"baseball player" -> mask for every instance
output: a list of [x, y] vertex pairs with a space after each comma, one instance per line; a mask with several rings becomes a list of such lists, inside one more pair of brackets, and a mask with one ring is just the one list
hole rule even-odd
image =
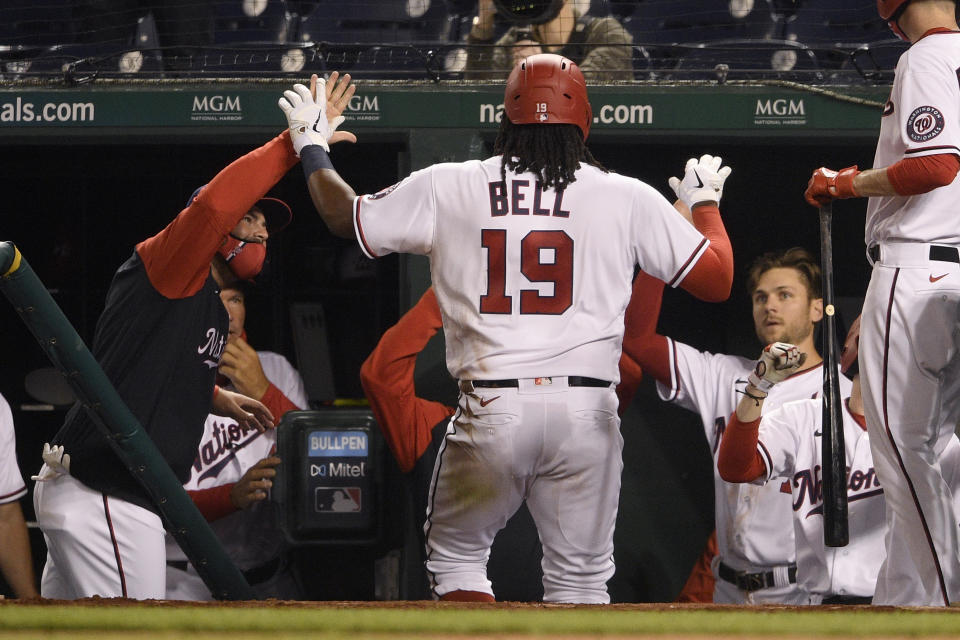
[[[858, 362], [859, 317], [848, 333], [841, 361], [841, 370], [852, 382], [851, 395], [845, 399], [842, 413], [847, 475], [849, 542], [845, 547], [827, 547], [824, 543], [821, 467], [822, 398], [791, 401], [760, 417], [766, 393], [749, 384], [732, 418], [720, 448], [718, 466], [721, 476], [728, 481], [766, 483], [781, 478], [790, 481], [793, 500], [793, 519], [797, 546], [798, 580], [808, 591], [821, 596], [823, 604], [870, 604], [875, 590], [878, 572], [886, 555], [884, 540], [886, 533], [884, 492], [874, 468], [863, 410]], [[801, 354], [791, 345], [776, 343], [765, 349], [759, 362], [768, 373], [760, 378], [772, 385], [792, 372]], [[960, 477], [960, 440], [953, 436], [947, 446], [943, 459], [945, 478], [955, 488]]]
[[[817, 600], [796, 582], [796, 558], [788, 488], [775, 483], [759, 486], [725, 482], [714, 468], [715, 518], [718, 554], [711, 560], [715, 581], [713, 602], [726, 604], [759, 603], [810, 604]], [[766, 412], [788, 401], [816, 397], [822, 390], [822, 361], [814, 346], [814, 326], [822, 317], [821, 282], [819, 266], [806, 250], [795, 248], [783, 252], [763, 254], [753, 262], [747, 277], [756, 334], [761, 343], [790, 342], [808, 355], [797, 372], [774, 387], [764, 405]], [[730, 417], [741, 397], [756, 361], [737, 356], [704, 352], [651, 331], [650, 335], [625, 337], [624, 348], [657, 383], [660, 397], [699, 414], [711, 452], [716, 456]], [[637, 314], [657, 316], [664, 283], [641, 272], [635, 281], [632, 296], [647, 303], [634, 307]], [[849, 381], [841, 380], [842, 390], [849, 391]], [[639, 321], [637, 326], [656, 326], [648, 321]]]
[[17, 598], [32, 598], [38, 596], [34, 575], [32, 558], [28, 534], [19, 500], [28, 493], [17, 463], [15, 432], [11, 409], [4, 397], [0, 394], [0, 571]]
[[[185, 487], [223, 544], [228, 554], [261, 598], [300, 599], [296, 581], [286, 565], [284, 538], [278, 528], [274, 503], [266, 500], [279, 459], [275, 456], [276, 430], [261, 431], [242, 427], [236, 421], [211, 414], [207, 417], [202, 438]], [[288, 411], [308, 407], [303, 381], [298, 372], [283, 355], [268, 351], [254, 351], [247, 341], [244, 328], [246, 313], [244, 286], [239, 281], [223, 286], [220, 295], [229, 316], [229, 338], [220, 362], [220, 384], [262, 401], [278, 420]], [[167, 561], [166, 598], [178, 600], [213, 600], [211, 593], [172, 537], [168, 534], [166, 542]]]
[[[437, 455], [454, 409], [442, 403], [417, 397], [414, 382], [414, 373], [417, 356], [442, 326], [441, 312], [432, 286], [421, 298], [394, 326], [387, 330], [361, 368], [360, 379], [376, 420], [401, 471], [410, 477], [416, 512], [426, 515], [430, 482]], [[619, 400], [619, 414], [623, 413], [636, 392], [642, 376], [639, 366], [624, 352], [620, 362], [621, 380], [616, 389]], [[515, 562], [533, 562], [539, 567], [539, 553], [533, 553], [524, 558], [511, 557], [510, 574], [515, 576], [520, 572]], [[541, 597], [528, 594], [514, 579], [510, 586], [513, 591], [511, 599], [533, 600]], [[536, 538], [536, 532], [529, 536], [522, 522], [517, 522], [515, 538]], [[624, 330], [629, 333], [633, 327], [627, 325]]]
[[428, 255], [446, 337], [448, 369], [462, 391], [435, 465], [426, 526], [427, 568], [435, 596], [450, 600], [494, 600], [485, 567], [492, 539], [524, 499], [536, 523], [543, 548], [544, 600], [552, 602], [609, 603], [606, 582], [613, 573], [613, 536], [622, 464], [615, 384], [631, 277], [637, 266], [708, 301], [727, 298], [732, 278], [732, 256], [716, 203], [729, 170], [711, 155], [689, 162], [679, 190], [697, 225], [691, 225], [653, 188], [637, 180], [604, 171], [584, 146], [592, 117], [582, 73], [569, 59], [540, 53], [517, 64], [506, 83], [504, 115], [493, 158], [462, 163], [433, 165], [376, 194], [358, 197], [336, 172], [322, 144], [325, 132], [309, 123], [327, 121], [311, 90], [299, 84], [281, 99], [317, 211], [334, 234], [356, 237], [371, 258], [397, 251]]
[[[940, 462], [960, 415], [960, 228], [954, 218], [960, 187], [955, 178], [960, 166], [960, 103], [957, 87], [957, 70], [960, 66], [960, 39], [953, 0], [878, 0], [878, 10], [897, 35], [913, 44], [898, 60], [892, 91], [883, 111], [873, 170], [858, 171], [856, 165], [839, 171], [817, 168], [807, 185], [806, 200], [815, 207], [836, 198], [868, 197], [865, 233], [867, 252], [873, 268], [862, 315], [860, 356], [865, 410], [877, 472], [885, 487], [889, 532], [886, 564], [880, 573], [874, 602], [882, 604], [945, 606], [960, 599], [960, 538], [952, 511], [953, 499]], [[895, 547], [908, 549], [906, 553], [893, 553]]]
[[[233, 278], [250, 279], [260, 271], [269, 232], [278, 222], [267, 218], [271, 209], [257, 207], [258, 201], [298, 161], [286, 132], [222, 169], [163, 231], [137, 245], [131, 257], [119, 268], [108, 291], [105, 308], [97, 324], [92, 352], [121, 396], [180, 480], [187, 482], [208, 412], [235, 419], [244, 428], [262, 429], [273, 425], [271, 414], [262, 403], [214, 384], [218, 365], [227, 340], [228, 317], [218, 293], [221, 284]], [[67, 599], [98, 595], [143, 598], [164, 598], [166, 566], [163, 523], [147, 493], [121, 462], [105, 436], [78, 404], [70, 411], [45, 460], [34, 495], [37, 518], [47, 543], [48, 554], [40, 589], [44, 596]], [[328, 113], [335, 118], [345, 105], [342, 94], [333, 100]], [[353, 137], [330, 135], [330, 142]]]

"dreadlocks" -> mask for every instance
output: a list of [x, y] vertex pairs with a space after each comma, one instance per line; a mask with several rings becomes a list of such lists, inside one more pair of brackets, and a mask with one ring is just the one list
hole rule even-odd
[[574, 124], [537, 124], [515, 125], [504, 115], [494, 147], [494, 153], [502, 156], [501, 177], [505, 182], [507, 168], [516, 173], [530, 172], [537, 175], [543, 187], [560, 190], [575, 181], [575, 171], [583, 161], [602, 170], [607, 171], [593, 156], [585, 144], [580, 129]]

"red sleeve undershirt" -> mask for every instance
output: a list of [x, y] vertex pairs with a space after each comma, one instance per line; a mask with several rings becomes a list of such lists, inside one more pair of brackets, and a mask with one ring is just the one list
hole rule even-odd
[[237, 510], [230, 498], [230, 492], [236, 483], [231, 483], [207, 489], [193, 490], [186, 491], [207, 522], [211, 522], [223, 517]]
[[149, 278], [155, 289], [167, 298], [176, 299], [188, 297], [200, 290], [207, 278], [213, 257], [227, 235], [258, 200], [286, 174], [298, 161], [289, 139], [290, 134], [286, 131], [279, 136], [234, 161], [218, 173], [192, 202], [161, 232], [137, 245], [136, 250], [144, 264]]
[[937, 154], [921, 157], [905, 158], [887, 168], [887, 177], [897, 193], [902, 196], [916, 195], [926, 193], [934, 189], [952, 183], [960, 169], [960, 158], [953, 154]]
[[735, 412], [731, 417], [721, 439], [717, 463], [717, 467], [721, 477], [728, 482], [749, 482], [764, 476], [767, 472], [765, 464], [760, 454], [757, 450], [758, 434], [760, 419], [747, 423], [739, 422]]
[[664, 283], [641, 270], [634, 281], [631, 299], [625, 314], [625, 331], [623, 345], [624, 354], [639, 366], [645, 374], [650, 375], [659, 382], [669, 385], [671, 381], [669, 362], [669, 343], [666, 337], [656, 333], [656, 327], [662, 303]]
[[293, 411], [301, 409], [285, 396], [273, 383], [268, 381], [269, 383], [268, 389], [260, 400], [270, 411], [274, 418], [275, 422], [279, 422], [283, 415], [289, 411]]
[[433, 289], [431, 287], [414, 306], [392, 327], [385, 332], [377, 346], [361, 367], [360, 379], [374, 415], [401, 470], [406, 473], [412, 470], [417, 460], [432, 441], [432, 429], [437, 423], [453, 414], [454, 410], [440, 403], [417, 398], [415, 390], [414, 373], [417, 356], [431, 338], [442, 326], [440, 311]]
[[700, 299], [711, 302], [723, 302], [729, 297], [733, 279], [733, 261], [732, 248], [720, 215], [717, 205], [701, 205], [693, 208], [692, 213], [695, 227], [710, 241], [710, 245], [681, 283], [680, 287]]

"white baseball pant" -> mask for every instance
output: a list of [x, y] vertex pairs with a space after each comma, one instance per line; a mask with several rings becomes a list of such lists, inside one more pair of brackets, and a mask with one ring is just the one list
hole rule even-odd
[[612, 387], [568, 387], [566, 377], [520, 379], [518, 388], [462, 388], [457, 412], [452, 418], [435, 466], [425, 525], [428, 574], [437, 597], [458, 589], [493, 594], [485, 567], [495, 535], [525, 500], [536, 524], [543, 549], [544, 601], [608, 604], [607, 581], [614, 574], [613, 537], [618, 505], [622, 465], [622, 443], [616, 396]]

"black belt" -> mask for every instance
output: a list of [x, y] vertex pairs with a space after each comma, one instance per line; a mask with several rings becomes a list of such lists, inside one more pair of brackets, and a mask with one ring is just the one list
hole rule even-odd
[[[567, 376], [567, 383], [569, 387], [609, 387], [612, 383], [609, 381], [582, 376]], [[484, 380], [464, 381], [472, 383], [473, 387], [486, 388], [519, 388], [519, 381], [516, 379], [502, 379], [500, 380]]]
[[[776, 586], [773, 571], [750, 573], [736, 570], [728, 566], [721, 562], [718, 566], [718, 574], [720, 578], [728, 582], [737, 586], [741, 590], [750, 592], [762, 589]], [[788, 567], [788, 578], [790, 583], [796, 583], [796, 578], [797, 568], [794, 564]]]
[[[930, 245], [929, 250], [929, 260], [948, 262], [960, 263], [960, 252], [956, 247], [937, 245]], [[872, 262], [876, 262], [880, 260], [880, 255], [881, 251], [879, 245], [872, 245], [868, 250], [868, 254]]]
[[[254, 568], [241, 572], [250, 586], [264, 582], [277, 574], [283, 562], [282, 554], [273, 560]], [[190, 566], [189, 561], [183, 560], [167, 560], [167, 566], [182, 571], [187, 571]]]
[[821, 604], [832, 605], [867, 605], [872, 604], [872, 597], [868, 596], [836, 595], [835, 595], [824, 598]]

